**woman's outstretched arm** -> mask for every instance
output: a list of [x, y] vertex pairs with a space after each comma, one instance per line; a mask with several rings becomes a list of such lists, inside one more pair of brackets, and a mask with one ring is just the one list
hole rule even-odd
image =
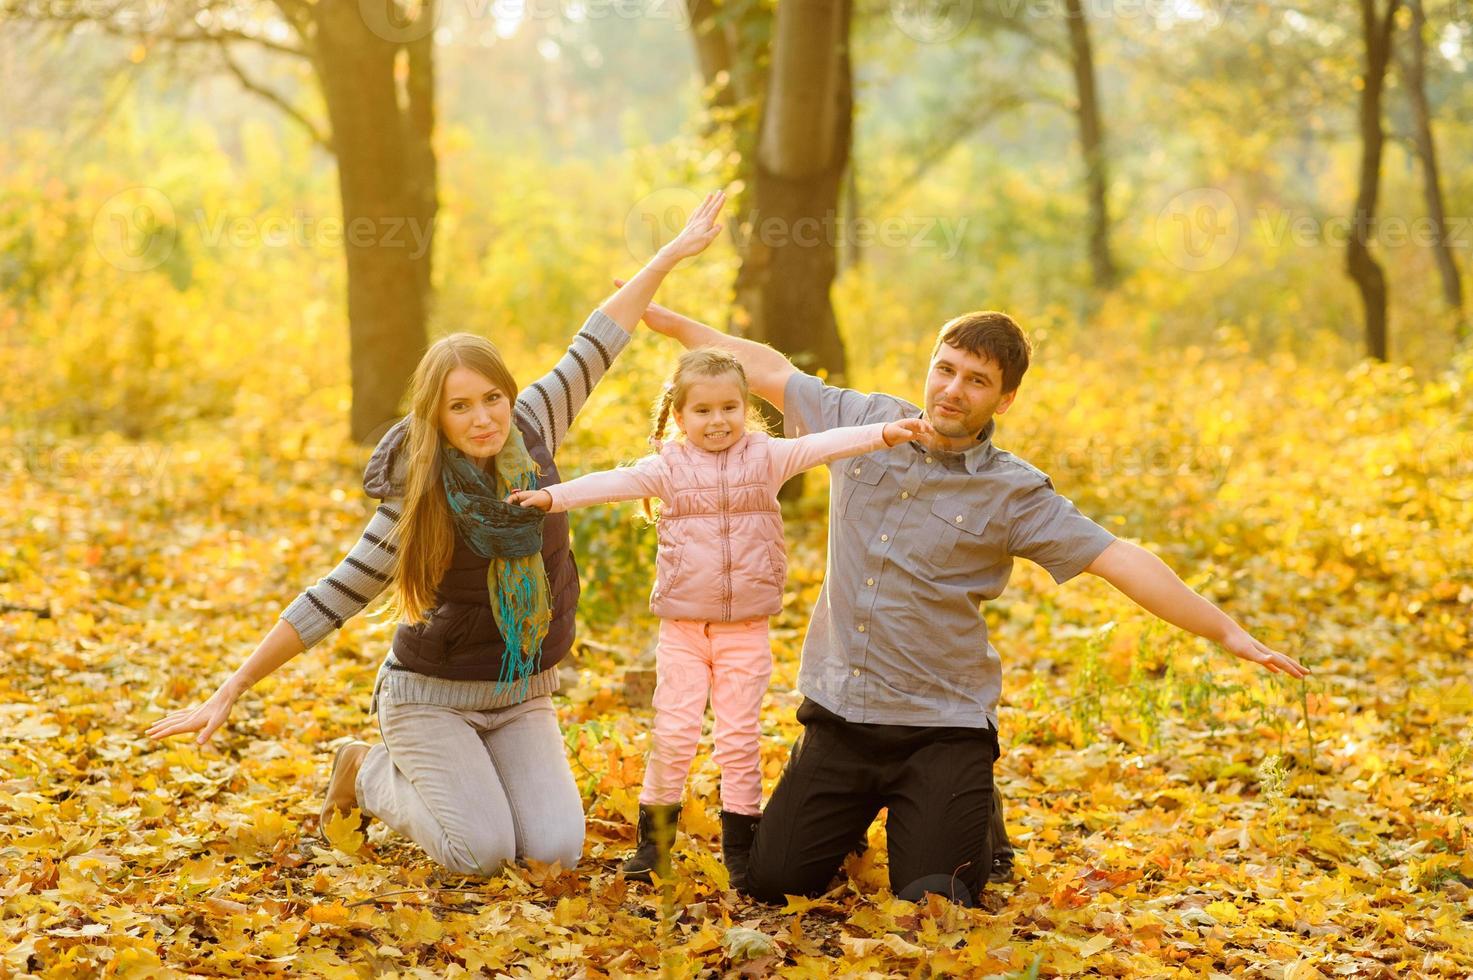
[[310, 648], [372, 602], [386, 588], [397, 564], [397, 549], [388, 537], [403, 508], [400, 500], [382, 501], [358, 541], [334, 570], [304, 592], [282, 612], [282, 616], [241, 666], [203, 703], [173, 712], [148, 728], [147, 735], [156, 738], [197, 731], [196, 743], [205, 743], [225, 721], [241, 694], [303, 651]]
[[306, 649], [296, 631], [286, 620], [280, 619], [244, 663], [201, 704], [176, 711], [154, 723], [146, 732], [149, 737], [157, 739], [197, 731], [196, 744], [204, 744], [227, 719], [234, 704], [243, 692]]
[[559, 362], [548, 373], [521, 389], [515, 411], [541, 433], [551, 452], [555, 453], [591, 392], [627, 344], [653, 294], [666, 274], [680, 261], [703, 250], [722, 228], [713, 222], [724, 200], [724, 194], [714, 194], [694, 213], [679, 236], [661, 250], [632, 281], [625, 283], [590, 315]]

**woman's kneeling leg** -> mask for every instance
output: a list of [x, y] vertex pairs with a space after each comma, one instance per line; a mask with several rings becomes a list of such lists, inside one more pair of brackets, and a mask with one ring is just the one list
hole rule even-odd
[[422, 846], [431, 858], [454, 873], [492, 875], [516, 856], [517, 837], [512, 812], [496, 768], [483, 742], [481, 718], [485, 714], [432, 705], [380, 702], [380, 723], [384, 744], [374, 747], [364, 760], [357, 779], [357, 796], [361, 809]]

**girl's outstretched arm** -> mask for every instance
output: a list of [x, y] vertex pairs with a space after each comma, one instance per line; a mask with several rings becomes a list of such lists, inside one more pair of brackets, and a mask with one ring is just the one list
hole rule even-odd
[[724, 194], [712, 194], [691, 217], [682, 233], [659, 252], [635, 278], [623, 286], [590, 315], [561, 360], [546, 374], [521, 389], [515, 411], [541, 433], [551, 452], [555, 453], [590, 394], [628, 342], [652, 296], [665, 275], [681, 260], [702, 251], [722, 228], [713, 222], [724, 200]]
[[892, 422], [834, 428], [790, 439], [774, 439], [770, 441], [770, 453], [774, 464], [773, 487], [779, 487], [791, 477], [809, 468], [908, 442], [934, 431], [929, 422], [922, 419], [903, 419]]
[[508, 502], [549, 512], [560, 512], [591, 505], [662, 496], [667, 488], [664, 465], [658, 455], [650, 455], [630, 466], [586, 474], [573, 480], [537, 491], [516, 491], [508, 496]]

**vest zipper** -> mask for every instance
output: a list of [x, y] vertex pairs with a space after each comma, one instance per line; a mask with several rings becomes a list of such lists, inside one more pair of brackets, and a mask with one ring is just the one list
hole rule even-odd
[[726, 467], [729, 452], [722, 452], [719, 468], [719, 482], [721, 493], [722, 531], [721, 536], [723, 559], [722, 595], [723, 601], [723, 622], [730, 622], [732, 613], [732, 578], [730, 540], [730, 506]]

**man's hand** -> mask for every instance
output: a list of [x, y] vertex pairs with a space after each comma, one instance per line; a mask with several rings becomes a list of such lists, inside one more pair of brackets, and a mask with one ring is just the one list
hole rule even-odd
[[1273, 650], [1257, 640], [1240, 627], [1221, 643], [1224, 648], [1239, 658], [1258, 664], [1273, 672], [1283, 673], [1295, 678], [1303, 678], [1310, 672], [1296, 660], [1286, 655]]
[[669, 338], [679, 340], [677, 333], [685, 318], [678, 314], [656, 303], [651, 303], [645, 310], [642, 318], [644, 323], [653, 331]]
[[1103, 578], [1144, 609], [1163, 620], [1216, 643], [1235, 655], [1273, 671], [1300, 678], [1310, 672], [1294, 659], [1272, 650], [1254, 639], [1230, 617], [1208, 600], [1192, 590], [1158, 557], [1144, 548], [1123, 540], [1115, 540], [1085, 569]]
[[[681, 341], [679, 330], [684, 324], [696, 322], [656, 303], [650, 302], [642, 314], [642, 320], [649, 328], [665, 337]], [[622, 288], [627, 281], [616, 277], [613, 281], [616, 287]]]

